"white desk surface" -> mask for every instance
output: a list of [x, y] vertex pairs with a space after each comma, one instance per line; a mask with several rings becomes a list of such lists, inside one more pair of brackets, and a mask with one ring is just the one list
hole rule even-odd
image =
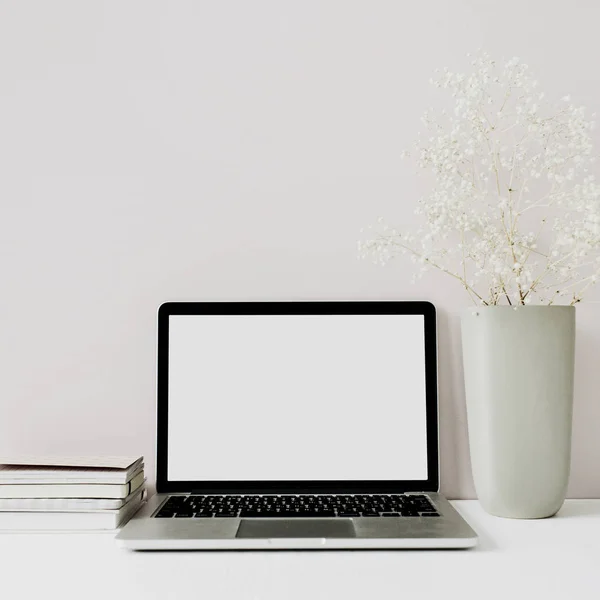
[[484, 600], [600, 598], [600, 500], [569, 500], [555, 518], [536, 521], [498, 519], [485, 514], [476, 501], [457, 501], [453, 503], [479, 534], [481, 542], [476, 549], [455, 551], [391, 551], [167, 552], [135, 553], [118, 548], [111, 533], [30, 534], [0, 534], [0, 597], [12, 600], [31, 598], [139, 599], [201, 598], [211, 600], [220, 598], [237, 599], [370, 599], [438, 597]]

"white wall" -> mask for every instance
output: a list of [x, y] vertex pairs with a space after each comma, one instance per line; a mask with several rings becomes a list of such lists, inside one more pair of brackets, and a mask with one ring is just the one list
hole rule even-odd
[[[436, 275], [413, 287], [409, 262], [384, 269], [356, 259], [357, 230], [381, 214], [403, 226], [414, 222], [413, 209], [424, 185], [398, 156], [416, 135], [422, 110], [436, 100], [428, 81], [435, 66], [466, 67], [465, 53], [483, 47], [499, 58], [518, 55], [532, 66], [548, 96], [570, 95], [593, 110], [600, 108], [600, 72], [597, 64], [600, 5], [592, 0], [423, 1], [376, 0], [232, 1], [117, 0], [109, 2], [3, 0], [0, 4], [0, 366], [0, 452], [90, 452], [146, 454], [150, 474], [154, 468], [155, 310], [166, 299], [301, 299], [426, 298], [440, 307], [441, 444], [444, 491], [452, 497], [473, 495], [466, 439], [457, 314], [468, 301], [460, 288]], [[600, 435], [600, 303], [580, 307], [571, 497], [600, 496]]]

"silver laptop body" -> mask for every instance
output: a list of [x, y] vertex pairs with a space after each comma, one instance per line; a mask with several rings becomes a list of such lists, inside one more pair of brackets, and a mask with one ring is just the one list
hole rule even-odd
[[119, 545], [135, 550], [248, 549], [468, 548], [477, 544], [477, 535], [439, 492], [436, 319], [434, 306], [426, 302], [246, 302], [166, 303], [158, 311], [157, 493], [117, 535]]

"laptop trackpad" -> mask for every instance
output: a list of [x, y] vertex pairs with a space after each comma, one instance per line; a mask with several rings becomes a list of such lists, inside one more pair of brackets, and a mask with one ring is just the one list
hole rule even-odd
[[356, 538], [353, 522], [349, 519], [328, 519], [324, 518], [314, 519], [254, 519], [242, 520], [235, 537], [242, 538]]

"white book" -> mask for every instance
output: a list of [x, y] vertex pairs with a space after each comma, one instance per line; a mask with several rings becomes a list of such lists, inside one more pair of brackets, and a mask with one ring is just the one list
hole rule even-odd
[[16, 455], [6, 456], [0, 455], [0, 464], [33, 465], [49, 466], [92, 467], [117, 468], [121, 469], [129, 467], [137, 461], [141, 461], [144, 457], [124, 456], [68, 456]]
[[41, 467], [6, 465], [0, 465], [0, 485], [7, 484], [35, 484], [94, 483], [125, 484], [144, 469], [144, 463], [137, 463], [135, 469], [119, 470], [114, 469], [100, 470], [96, 468], [46, 467]]
[[121, 499], [126, 497], [143, 485], [144, 481], [144, 473], [140, 471], [130, 482], [123, 484], [33, 484], [28, 483], [14, 484], [0, 484], [0, 498], [108, 498]]
[[139, 495], [140, 489], [143, 490], [143, 487], [135, 491], [125, 498], [121, 499], [72, 498], [10, 498], [4, 499], [0, 498], [0, 512], [8, 512], [12, 511], [25, 512], [94, 512], [100, 510], [115, 510], [120, 508]]
[[125, 484], [143, 469], [143, 457], [42, 457], [36, 456], [22, 457], [0, 457], [0, 484], [36, 483], [40, 484], [53, 483], [100, 483]]
[[136, 497], [119, 509], [113, 510], [105, 510], [90, 512], [0, 512], [0, 530], [5, 531], [73, 531], [96, 530], [113, 530], [125, 524], [139, 509], [144, 503], [141, 490]]

